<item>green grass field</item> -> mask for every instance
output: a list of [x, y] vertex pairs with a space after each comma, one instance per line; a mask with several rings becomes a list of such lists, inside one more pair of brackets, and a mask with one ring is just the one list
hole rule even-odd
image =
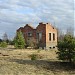
[[[18, 49], [15, 49], [11, 47], [9, 47], [5, 49], [0, 48], [0, 75], [75, 75], [75, 71], [74, 66], [71, 66], [67, 63], [60, 63], [60, 62], [57, 58], [56, 51], [58, 50], [40, 50], [40, 51], [32, 49], [20, 49], [22, 50]], [[37, 58], [37, 60], [31, 60], [31, 58], [29, 57], [31, 54], [35, 54], [39, 56], [41, 58]]]

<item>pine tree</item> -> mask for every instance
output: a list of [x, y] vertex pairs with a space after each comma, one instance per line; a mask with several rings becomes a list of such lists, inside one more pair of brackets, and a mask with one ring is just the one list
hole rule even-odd
[[63, 40], [64, 41], [59, 41], [58, 44], [58, 50], [57, 55], [58, 53], [58, 58], [61, 60], [65, 60], [70, 62], [74, 61], [75, 55], [75, 39], [70, 35], [66, 35]]
[[25, 48], [25, 44], [26, 46], [25, 41], [23, 35], [21, 31], [19, 31], [19, 33], [18, 31], [14, 40], [15, 49], [16, 48], [20, 48], [21, 49]]
[[3, 41], [7, 41], [8, 40], [8, 36], [7, 33], [4, 33], [3, 36]]

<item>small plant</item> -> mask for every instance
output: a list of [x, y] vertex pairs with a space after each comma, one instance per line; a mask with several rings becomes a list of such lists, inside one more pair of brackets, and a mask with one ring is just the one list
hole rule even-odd
[[5, 42], [1, 42], [0, 47], [5, 48], [7, 47], [7, 43]]
[[33, 60], [42, 59], [43, 57], [41, 55], [37, 54], [32, 54], [28, 56], [32, 59], [30, 60]]
[[29, 56], [31, 59], [32, 60], [36, 60], [37, 59], [37, 55], [36, 54], [32, 54]]

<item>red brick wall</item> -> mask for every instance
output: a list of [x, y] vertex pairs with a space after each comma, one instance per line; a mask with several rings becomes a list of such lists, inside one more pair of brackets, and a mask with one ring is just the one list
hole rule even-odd
[[27, 38], [29, 32], [33, 33], [32, 34], [33, 37], [34, 33], [32, 32], [34, 32], [33, 28], [29, 27], [31, 26], [26, 25], [23, 29], [23, 33], [25, 38]]
[[[42, 33], [42, 40], [41, 41], [42, 47], [50, 47], [50, 45], [53, 46], [53, 45], [57, 45], [57, 30], [54, 28], [53, 28], [51, 24], [47, 23], [45, 23], [45, 24], [41, 22], [42, 23], [38, 23], [40, 24], [35, 28], [37, 29], [35, 29], [27, 24], [24, 28], [22, 27], [17, 30], [17, 31], [21, 30], [23, 33], [25, 39], [27, 40], [28, 37], [27, 36], [30, 31], [32, 33], [32, 37], [36, 40], [37, 40], [36, 34], [40, 32]], [[50, 41], [49, 40], [49, 33], [51, 33], [53, 35], [54, 32], [55, 34], [55, 41], [53, 41], [53, 39]], [[53, 38], [53, 36], [51, 37]]]
[[[57, 45], [57, 31], [54, 27], [53, 28], [51, 24], [47, 23], [46, 26], [46, 46], [52, 47]], [[49, 39], [49, 33], [51, 33], [51, 42]], [[53, 32], [55, 35], [55, 41], [53, 41]]]
[[42, 23], [39, 23], [39, 24], [36, 29], [36, 32], [42, 32], [42, 43], [46, 43], [46, 25]]

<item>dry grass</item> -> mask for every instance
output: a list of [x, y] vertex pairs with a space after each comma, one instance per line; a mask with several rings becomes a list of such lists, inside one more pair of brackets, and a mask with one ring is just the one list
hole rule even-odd
[[[59, 62], [56, 57], [57, 57], [56, 53], [54, 52], [58, 50], [43, 50], [37, 51], [39, 50], [25, 49], [20, 49], [22, 50], [18, 49], [14, 49], [14, 48], [9, 46], [9, 47], [5, 49], [1, 49], [0, 47], [0, 75], [75, 75], [75, 69], [71, 67], [68, 63], [63, 63], [63, 66], [61, 62], [60, 64], [60, 60]], [[30, 55], [32, 54], [36, 54], [42, 57], [41, 58], [37, 58], [39, 59], [37, 60], [32, 61], [29, 56]]]

